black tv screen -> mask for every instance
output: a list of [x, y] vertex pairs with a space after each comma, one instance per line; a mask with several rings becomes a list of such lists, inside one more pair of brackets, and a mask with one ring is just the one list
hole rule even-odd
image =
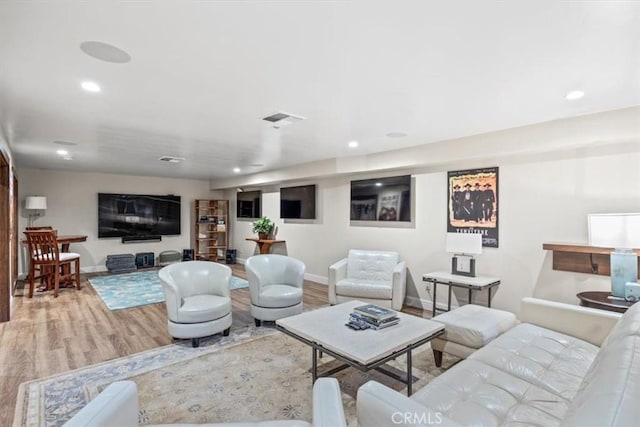
[[287, 219], [316, 219], [316, 185], [305, 185], [307, 186], [287, 187], [280, 188], [280, 218]]
[[98, 238], [133, 236], [179, 235], [181, 231], [181, 201], [180, 196], [168, 195], [164, 196], [154, 195], [143, 195], [98, 193]]
[[246, 191], [242, 192], [237, 192], [237, 218], [249, 218], [256, 219], [261, 217], [261, 191]]
[[350, 219], [357, 221], [411, 221], [411, 175], [351, 181], [351, 210]]

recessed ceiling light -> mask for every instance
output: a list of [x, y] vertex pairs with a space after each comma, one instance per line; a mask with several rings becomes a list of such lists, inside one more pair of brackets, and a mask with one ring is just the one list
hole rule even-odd
[[66, 150], [60, 149], [56, 151], [57, 154], [63, 156], [64, 156], [68, 155], [68, 151]]
[[235, 167], [234, 169], [233, 167], [233, 172], [235, 173], [239, 173], [241, 171], [239, 167]]
[[161, 161], [162, 161], [170, 163], [180, 163], [185, 160], [185, 158], [172, 156], [163, 156], [158, 159]]
[[68, 141], [63, 141], [57, 140], [52, 142], [55, 144], [66, 146], [74, 146], [78, 145], [77, 143]]
[[377, 182], [376, 181], [375, 186], [379, 187], [382, 186], [382, 183], [380, 182]]
[[392, 138], [402, 138], [407, 136], [407, 133], [403, 132], [390, 132], [386, 134], [387, 137]]
[[86, 54], [96, 59], [112, 63], [126, 63], [131, 61], [131, 57], [128, 53], [121, 49], [109, 44], [97, 41], [86, 41], [80, 44], [80, 49]]
[[567, 93], [566, 98], [568, 100], [574, 100], [581, 99], [585, 94], [583, 91], [579, 90], [574, 90]]
[[90, 81], [82, 81], [81, 86], [85, 91], [93, 93], [97, 93], [101, 92], [101, 88], [97, 83]]
[[351, 141], [348, 143], [348, 147], [351, 148], [357, 148], [359, 145], [358, 141]]

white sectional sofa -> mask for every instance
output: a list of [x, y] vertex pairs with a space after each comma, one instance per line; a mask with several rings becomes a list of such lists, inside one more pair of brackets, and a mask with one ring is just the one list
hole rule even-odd
[[430, 425], [453, 426], [557, 426], [576, 427], [635, 426], [640, 422], [640, 302], [622, 314], [529, 298], [522, 300], [520, 323], [438, 377], [409, 398], [378, 383], [371, 381], [359, 388], [357, 402], [358, 422], [360, 427], [383, 427], [395, 425], [425, 426]]

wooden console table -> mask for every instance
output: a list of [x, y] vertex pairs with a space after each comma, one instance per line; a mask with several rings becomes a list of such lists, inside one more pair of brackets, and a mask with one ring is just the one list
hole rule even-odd
[[284, 243], [287, 241], [283, 240], [260, 239], [256, 238], [246, 238], [247, 241], [251, 241], [255, 242], [257, 246], [260, 253], [261, 254], [269, 254], [271, 249], [271, 245], [278, 243]]
[[603, 291], [588, 291], [578, 293], [577, 296], [579, 298], [581, 306], [623, 313], [634, 303], [625, 300], [621, 298], [611, 298], [611, 293]]

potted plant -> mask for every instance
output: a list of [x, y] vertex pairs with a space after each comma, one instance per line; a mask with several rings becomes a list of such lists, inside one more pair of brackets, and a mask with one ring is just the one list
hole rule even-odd
[[265, 216], [263, 216], [252, 223], [252, 231], [258, 234], [259, 239], [263, 240], [268, 239], [270, 234], [273, 230], [274, 224], [272, 220]]

